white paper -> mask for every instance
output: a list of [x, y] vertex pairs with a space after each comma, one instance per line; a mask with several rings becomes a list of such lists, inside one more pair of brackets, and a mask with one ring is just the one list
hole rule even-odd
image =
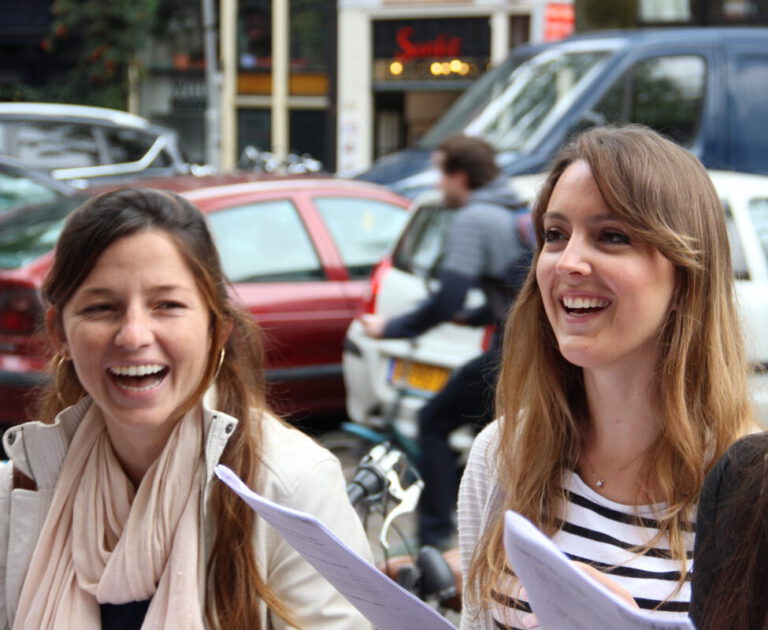
[[253, 492], [228, 467], [217, 465], [215, 471], [217, 476], [241, 497], [258, 514], [281, 534], [289, 544], [321, 574], [369, 620], [380, 630], [456, 630], [455, 626], [429, 606], [401, 587], [347, 546], [331, 532], [314, 516], [281, 506]]
[[589, 630], [607, 628], [626, 630], [695, 630], [689, 619], [665, 620], [631, 607], [617, 596], [576, 567], [546, 536], [524, 517], [512, 511], [507, 511], [505, 518], [504, 545], [512, 567], [525, 588], [528, 600], [537, 617], [542, 630]]

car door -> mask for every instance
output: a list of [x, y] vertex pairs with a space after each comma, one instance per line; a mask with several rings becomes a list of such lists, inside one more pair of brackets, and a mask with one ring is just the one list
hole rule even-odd
[[271, 192], [227, 199], [210, 199], [196, 202], [209, 213], [210, 224], [219, 249], [225, 274], [233, 284], [238, 299], [253, 315], [264, 331], [267, 355], [267, 378], [272, 383], [270, 394], [273, 405], [280, 411], [290, 413], [302, 410], [319, 411], [343, 408], [343, 386], [341, 378], [341, 340], [351, 315], [341, 284], [343, 280], [333, 270], [333, 252], [320, 234], [319, 239], [305, 219], [305, 204], [286, 191]]

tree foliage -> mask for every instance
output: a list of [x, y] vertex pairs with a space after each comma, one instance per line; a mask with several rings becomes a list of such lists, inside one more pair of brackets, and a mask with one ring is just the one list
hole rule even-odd
[[638, 0], [574, 0], [576, 19], [576, 30], [580, 32], [594, 30], [631, 28], [637, 26]]
[[129, 86], [128, 69], [136, 60], [138, 51], [148, 43], [150, 35], [155, 26], [160, 0], [52, 0], [53, 22], [51, 32], [41, 46], [53, 55], [64, 54], [72, 55], [76, 60], [74, 66], [46, 90], [62, 97], [55, 100], [112, 107], [125, 109]]

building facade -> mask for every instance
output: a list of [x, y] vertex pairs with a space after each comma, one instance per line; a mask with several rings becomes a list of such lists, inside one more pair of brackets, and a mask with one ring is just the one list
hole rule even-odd
[[377, 157], [414, 144], [467, 87], [491, 65], [501, 62], [512, 48], [523, 43], [558, 39], [572, 33], [574, 20], [572, 3], [537, 0], [436, 0], [416, 2], [397, 0], [340, 0], [338, 6], [338, 101], [337, 167], [340, 174], [349, 175], [367, 167]]

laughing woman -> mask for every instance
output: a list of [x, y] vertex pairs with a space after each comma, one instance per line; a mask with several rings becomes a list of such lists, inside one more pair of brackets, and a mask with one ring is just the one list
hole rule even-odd
[[332, 455], [270, 414], [265, 404], [263, 358], [258, 329], [250, 316], [231, 304], [215, 247], [200, 211], [179, 196], [151, 190], [123, 190], [92, 198], [69, 217], [57, 244], [54, 261], [42, 291], [48, 304], [47, 328], [56, 351], [55, 376], [42, 406], [41, 419], [7, 431], [4, 443], [12, 461], [0, 470], [0, 627], [19, 629], [284, 629], [288, 628], [350, 630], [369, 627], [357, 611], [224, 485], [213, 481], [213, 466], [226, 463], [250, 485], [277, 502], [315, 514], [352, 547], [368, 555], [363, 529], [347, 500], [339, 464]]
[[536, 624], [505, 557], [502, 540], [503, 510], [515, 509], [537, 524], [571, 558], [591, 566], [594, 576], [662, 617], [685, 616], [688, 612], [695, 508], [703, 478], [719, 455], [754, 422], [747, 392], [747, 366], [739, 333], [726, 226], [718, 197], [702, 165], [687, 152], [646, 128], [590, 129], [562, 150], [556, 159], [533, 210], [539, 240], [533, 267], [507, 324], [497, 396], [499, 419], [477, 437], [463, 478], [459, 502], [459, 536], [466, 587], [462, 629], [521, 628]]

